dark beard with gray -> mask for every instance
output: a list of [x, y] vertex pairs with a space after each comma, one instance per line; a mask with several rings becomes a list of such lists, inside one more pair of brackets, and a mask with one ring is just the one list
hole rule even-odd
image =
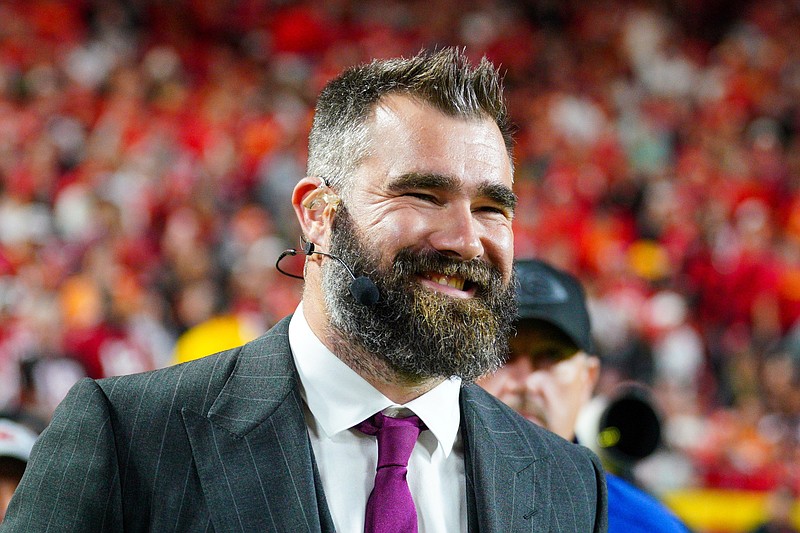
[[[352, 267], [357, 276], [366, 275], [377, 285], [381, 297], [375, 305], [365, 306], [355, 302], [349, 291], [350, 277], [337, 262], [328, 261], [323, 270], [323, 283], [332, 326], [344, 343], [337, 343], [339, 351], [349, 348], [354, 355], [345, 362], [368, 372], [375, 370], [366, 358], [379, 357], [399, 376], [408, 380], [457, 376], [468, 382], [501, 367], [508, 353], [508, 339], [517, 310], [514, 294], [514, 279], [504, 286], [501, 271], [482, 260], [463, 261], [447, 257], [434, 251], [416, 252], [404, 248], [397, 254], [389, 271], [380, 267], [380, 257], [373, 251], [376, 247], [366, 245], [346, 210], [341, 205], [334, 222], [330, 250]], [[460, 277], [476, 288], [473, 298], [459, 299], [429, 289], [419, 284], [419, 277], [429, 272]]]

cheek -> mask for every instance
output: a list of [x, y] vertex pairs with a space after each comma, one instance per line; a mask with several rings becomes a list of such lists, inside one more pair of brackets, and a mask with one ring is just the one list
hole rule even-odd
[[356, 220], [365, 241], [383, 248], [388, 247], [396, 249], [406, 248], [420, 241], [425, 231], [430, 231], [431, 221], [410, 209], [385, 210], [369, 210], [354, 216], [354, 220]]
[[499, 397], [503, 381], [504, 381], [505, 377], [502, 369], [491, 375], [485, 377], [478, 380], [478, 384], [488, 392], [493, 395]]
[[578, 361], [571, 361], [567, 360], [554, 366], [552, 370], [552, 376], [562, 391], [564, 398], [572, 403], [581, 404], [587, 400], [588, 375], [586, 367]]
[[484, 233], [483, 244], [487, 254], [493, 263], [499, 267], [505, 276], [505, 281], [510, 280], [514, 254], [514, 243], [513, 232], [510, 225], [505, 225], [502, 224], [489, 227]]
[[513, 363], [509, 363], [491, 375], [481, 380], [480, 384], [489, 392], [508, 404], [517, 403], [520, 401], [520, 397], [524, 394], [524, 382], [526, 375], [524, 369], [518, 368]]
[[575, 361], [567, 360], [552, 366], [551, 373], [556, 381], [562, 385], [577, 384], [580, 382], [581, 366], [575, 363]]

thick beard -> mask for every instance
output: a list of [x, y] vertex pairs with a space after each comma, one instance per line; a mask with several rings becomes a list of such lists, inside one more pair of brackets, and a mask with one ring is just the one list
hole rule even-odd
[[[323, 269], [323, 285], [332, 327], [343, 342], [337, 344], [351, 353], [347, 362], [363, 371], [381, 372], [368, 359], [373, 356], [380, 359], [400, 378], [411, 381], [456, 376], [468, 382], [496, 370], [503, 364], [508, 352], [508, 339], [517, 310], [514, 294], [514, 281], [504, 284], [499, 270], [483, 260], [463, 261], [449, 258], [436, 252], [414, 252], [405, 248], [397, 254], [390, 270], [381, 268], [377, 247], [365, 244], [346, 210], [340, 207], [335, 220], [330, 251], [352, 267], [357, 276], [366, 275], [377, 285], [381, 297], [375, 305], [367, 306], [357, 303], [349, 293], [350, 277], [338, 262], [327, 261]], [[466, 278], [477, 286], [475, 297], [467, 299], [454, 298], [423, 287], [417, 279], [420, 274], [431, 271]]]

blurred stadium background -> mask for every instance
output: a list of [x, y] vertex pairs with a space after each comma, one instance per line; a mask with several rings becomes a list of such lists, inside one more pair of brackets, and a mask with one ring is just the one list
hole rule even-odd
[[299, 234], [289, 202], [290, 189], [305, 170], [306, 137], [317, 92], [340, 69], [371, 58], [413, 54], [424, 46], [460, 45], [476, 58], [485, 55], [503, 67], [512, 116], [518, 127], [516, 188], [521, 200], [515, 222], [517, 257], [540, 256], [577, 274], [588, 287], [597, 340], [605, 366], [601, 392], [630, 379], [651, 387], [663, 418], [664, 446], [632, 471], [636, 481], [665, 501], [697, 531], [720, 533], [748, 531], [767, 515], [771, 495], [800, 485], [800, 1], [695, 0], [500, 1], [496, 0], [355, 1], [223, 0], [5, 0], [0, 3], [0, 410], [40, 430], [69, 386], [83, 374], [95, 378], [159, 367], [248, 341], [295, 308], [301, 285], [273, 269], [279, 251], [298, 244]]

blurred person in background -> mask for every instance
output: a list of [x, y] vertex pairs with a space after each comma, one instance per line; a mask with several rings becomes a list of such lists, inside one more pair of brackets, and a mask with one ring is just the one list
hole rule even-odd
[[31, 429], [7, 418], [0, 418], [0, 523], [2, 523], [10, 500], [22, 477], [28, 461], [32, 447], [37, 437]]
[[[575, 446], [530, 422], [470, 381], [501, 366], [516, 311], [513, 276], [513, 145], [499, 73], [485, 57], [474, 67], [461, 50], [448, 48], [406, 59], [382, 60], [350, 68], [328, 83], [319, 97], [309, 139], [308, 174], [295, 185], [292, 203], [302, 231], [303, 251], [286, 251], [305, 255], [303, 298], [296, 311], [258, 339], [238, 348], [153, 372], [79, 382], [61, 404], [33, 451], [29, 465], [1, 531], [150, 529], [154, 531], [341, 531], [504, 532], [521, 531], [585, 532], [606, 530], [606, 493], [600, 460], [585, 447]], [[395, 472], [404, 512], [386, 504], [382, 471]], [[405, 433], [405, 457], [382, 464], [393, 447], [392, 433]]]
[[[479, 380], [479, 384], [532, 421], [543, 426], [569, 441], [576, 441], [576, 427], [581, 411], [592, 399], [594, 390], [600, 376], [601, 366], [599, 357], [594, 355], [590, 320], [583, 288], [575, 277], [540, 260], [518, 260], [515, 264], [518, 287], [517, 292], [518, 314], [516, 333], [510, 340], [511, 356], [505, 366], [493, 374]], [[609, 533], [656, 532], [684, 533], [688, 530], [671, 511], [653, 497], [622, 478], [607, 472], [609, 519]]]
[[196, 358], [236, 347], [255, 339], [262, 330], [232, 312], [227, 312], [227, 307], [221, 303], [215, 304], [226, 290], [222, 283], [214, 283], [206, 279], [199, 279], [183, 286], [179, 294], [178, 313], [181, 319], [188, 327], [178, 338], [175, 343], [173, 357], [174, 363], [182, 363]]
[[43, 430], [49, 422], [54, 411], [73, 385], [86, 376], [82, 366], [74, 359], [56, 354], [44, 354], [29, 356], [19, 363], [19, 392], [17, 400], [9, 405], [4, 411], [12, 418], [39, 433]]

